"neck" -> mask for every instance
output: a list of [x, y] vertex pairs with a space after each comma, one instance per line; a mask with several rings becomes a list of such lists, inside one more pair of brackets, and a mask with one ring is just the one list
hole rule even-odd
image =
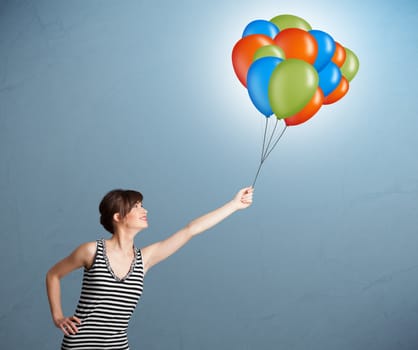
[[131, 251], [134, 244], [134, 239], [135, 235], [129, 234], [123, 234], [120, 232], [116, 231], [113, 235], [111, 239], [109, 240], [111, 243], [114, 249], [120, 250], [126, 252]]

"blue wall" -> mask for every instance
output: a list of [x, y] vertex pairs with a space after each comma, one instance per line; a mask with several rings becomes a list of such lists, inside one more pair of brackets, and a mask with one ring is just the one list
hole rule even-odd
[[[129, 329], [132, 349], [339, 349], [417, 349], [418, 299], [418, 171], [417, 42], [418, 2], [403, 0], [391, 2], [364, 0], [361, 6], [355, 1], [188, 1], [55, 1], [4, 1], [0, 2], [0, 191], [1, 235], [0, 344], [3, 349], [58, 349], [62, 335], [51, 323], [44, 285], [44, 276], [49, 267], [81, 243], [108, 236], [98, 224], [97, 205], [104, 193], [115, 187], [134, 188], [144, 192], [151, 227], [137, 236], [136, 245], [143, 246], [167, 236], [191, 219], [225, 202], [241, 187], [251, 183], [258, 163], [264, 123], [232, 71], [230, 52], [246, 24], [256, 18], [268, 19], [282, 13], [294, 13], [308, 20], [314, 28], [325, 30], [358, 55], [362, 65], [346, 97], [336, 104], [324, 107], [310, 122], [289, 129], [265, 165], [256, 185], [255, 203], [249, 210], [238, 213], [191, 243], [172, 258], [151, 270], [146, 279], [145, 290]], [[81, 271], [70, 274], [63, 282], [63, 303], [66, 314], [72, 314], [80, 291]]]

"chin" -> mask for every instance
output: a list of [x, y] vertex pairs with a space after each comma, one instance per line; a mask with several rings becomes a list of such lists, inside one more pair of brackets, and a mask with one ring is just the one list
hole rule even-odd
[[139, 232], [147, 228], [148, 228], [148, 224], [146, 223], [144, 224], [138, 225], [134, 227], [137, 232]]

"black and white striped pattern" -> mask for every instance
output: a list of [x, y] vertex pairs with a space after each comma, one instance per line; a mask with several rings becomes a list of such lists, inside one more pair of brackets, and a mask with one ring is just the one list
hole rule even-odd
[[91, 268], [84, 270], [82, 289], [80, 298], [75, 315], [83, 322], [78, 328], [78, 334], [63, 337], [61, 350], [123, 350], [129, 349], [127, 334], [128, 323], [142, 293], [144, 273], [141, 253], [139, 249], [135, 248], [135, 258], [127, 275], [122, 280], [113, 273], [106, 254], [106, 248], [104, 240], [98, 240], [95, 260]]

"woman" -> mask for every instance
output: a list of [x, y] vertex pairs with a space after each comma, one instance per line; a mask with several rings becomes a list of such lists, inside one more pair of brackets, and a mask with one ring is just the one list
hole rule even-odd
[[[184, 245], [192, 238], [217, 224], [236, 211], [251, 206], [254, 188], [248, 187], [240, 190], [233, 199], [221, 207], [194, 220], [168, 238], [140, 249], [134, 247], [134, 239], [137, 233], [148, 227], [147, 211], [142, 205], [143, 194], [130, 190], [114, 190], [105, 195], [99, 206], [101, 216], [100, 221], [104, 228], [112, 234], [111, 239], [85, 243], [77, 248], [67, 257], [60, 261], [49, 270], [46, 277], [47, 291], [53, 322], [64, 334], [61, 350], [86, 349], [118, 349], [129, 349], [127, 334], [128, 322], [142, 293], [144, 276], [150, 268], [168, 257]], [[65, 317], [62, 312], [60, 286], [60, 279], [74, 270], [84, 267], [82, 290], [76, 311], [73, 316]]]

